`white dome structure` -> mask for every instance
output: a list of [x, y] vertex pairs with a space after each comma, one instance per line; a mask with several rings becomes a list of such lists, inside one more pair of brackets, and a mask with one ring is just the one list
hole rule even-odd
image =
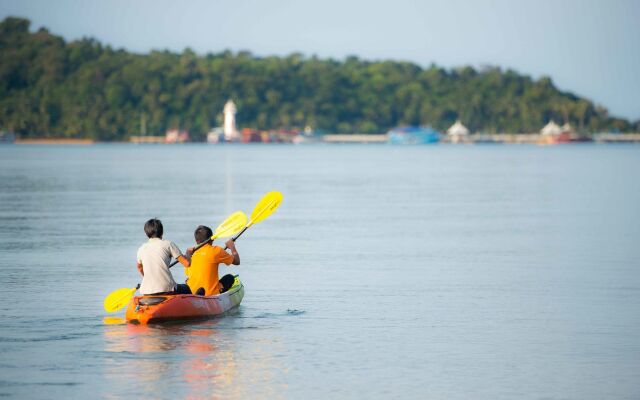
[[552, 119], [549, 123], [544, 126], [540, 132], [541, 134], [546, 135], [558, 135], [562, 133], [562, 128], [559, 127]]
[[447, 131], [447, 134], [453, 136], [465, 136], [469, 134], [469, 129], [462, 124], [458, 119]]
[[562, 132], [569, 133], [573, 133], [574, 131], [572, 126], [567, 122], [561, 127]]
[[540, 132], [543, 135], [558, 135], [562, 133], [563, 129], [559, 126], [552, 120], [550, 120], [548, 124], [544, 126]]

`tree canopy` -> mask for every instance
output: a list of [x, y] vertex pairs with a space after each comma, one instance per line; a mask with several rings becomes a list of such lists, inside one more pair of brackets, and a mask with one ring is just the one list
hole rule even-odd
[[42, 28], [34, 32], [29, 31], [30, 21], [21, 18], [9, 17], [0, 23], [0, 129], [10, 129], [24, 137], [64, 137], [103, 140], [124, 140], [140, 133], [143, 123], [148, 134], [162, 134], [169, 128], [186, 128], [196, 140], [202, 138], [212, 127], [221, 125], [221, 112], [226, 101], [232, 98], [238, 106], [237, 120], [240, 126], [261, 129], [304, 127], [339, 133], [380, 133], [398, 125], [428, 125], [444, 130], [458, 118], [473, 131], [496, 132], [537, 132], [551, 118], [561, 123], [568, 122], [582, 132], [616, 129], [622, 131], [638, 129], [638, 122], [634, 125], [623, 119], [609, 117], [607, 110], [571, 93], [560, 91], [547, 76], [536, 80], [511, 70], [465, 67], [448, 70], [435, 65], [425, 68], [409, 62], [387, 61], [370, 62], [351, 56], [344, 60], [324, 59], [295, 53], [285, 57], [257, 57], [248, 52], [224, 52], [199, 56], [188, 48], [182, 52], [152, 51], [148, 54], [137, 54], [105, 46], [91, 38], [68, 42]]

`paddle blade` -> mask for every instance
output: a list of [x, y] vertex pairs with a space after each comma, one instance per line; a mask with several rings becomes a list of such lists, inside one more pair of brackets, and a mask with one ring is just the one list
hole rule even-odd
[[273, 213], [278, 207], [282, 201], [283, 195], [279, 192], [274, 191], [266, 194], [258, 203], [255, 207], [251, 215], [250, 224], [254, 224], [259, 222], [265, 219]]
[[105, 311], [110, 312], [114, 312], [122, 308], [127, 305], [130, 300], [133, 296], [137, 288], [122, 288], [113, 292], [106, 297], [104, 301], [104, 307]]
[[230, 237], [234, 235], [244, 228], [247, 224], [248, 218], [245, 213], [241, 211], [237, 211], [231, 215], [217, 227], [211, 239], [214, 240], [215, 238], [226, 237]]

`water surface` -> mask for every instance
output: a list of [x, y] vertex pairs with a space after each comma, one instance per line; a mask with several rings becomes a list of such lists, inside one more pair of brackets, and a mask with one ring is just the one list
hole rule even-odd
[[[0, 395], [18, 398], [106, 397], [191, 398], [258, 398], [635, 399], [640, 398], [640, 181], [640, 146], [455, 146], [407, 147], [373, 146], [160, 146], [101, 145], [85, 146], [0, 146], [0, 316]], [[237, 208], [249, 213], [264, 192], [282, 190], [285, 199], [277, 213], [251, 229], [237, 242], [243, 265], [221, 271], [239, 273], [246, 287], [245, 300], [233, 315], [197, 323], [154, 326], [104, 325], [102, 301], [111, 290], [139, 283], [134, 253], [145, 240], [142, 226], [149, 217], [163, 220], [166, 237], [183, 249], [193, 243], [192, 232], [199, 223], [214, 227]], [[178, 268], [173, 275], [181, 281], [185, 274]]]

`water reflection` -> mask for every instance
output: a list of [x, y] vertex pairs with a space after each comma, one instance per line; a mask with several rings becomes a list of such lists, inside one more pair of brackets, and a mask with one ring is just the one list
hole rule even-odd
[[114, 317], [108, 316], [103, 318], [103, 323], [106, 325], [122, 325], [126, 324], [126, 320], [124, 318], [120, 317]]
[[164, 388], [171, 391], [171, 396], [180, 398], [243, 397], [249, 396], [258, 381], [262, 384], [262, 389], [271, 393], [271, 398], [280, 398], [285, 387], [273, 373], [273, 368], [279, 369], [273, 353], [264, 352], [265, 348], [278, 349], [273, 343], [264, 343], [264, 338], [251, 358], [238, 360], [238, 329], [219, 328], [220, 319], [197, 323], [170, 325], [105, 325], [104, 330], [104, 347], [107, 354], [105, 366], [105, 375], [111, 386], [125, 387], [125, 392], [132, 394], [164, 392]]

